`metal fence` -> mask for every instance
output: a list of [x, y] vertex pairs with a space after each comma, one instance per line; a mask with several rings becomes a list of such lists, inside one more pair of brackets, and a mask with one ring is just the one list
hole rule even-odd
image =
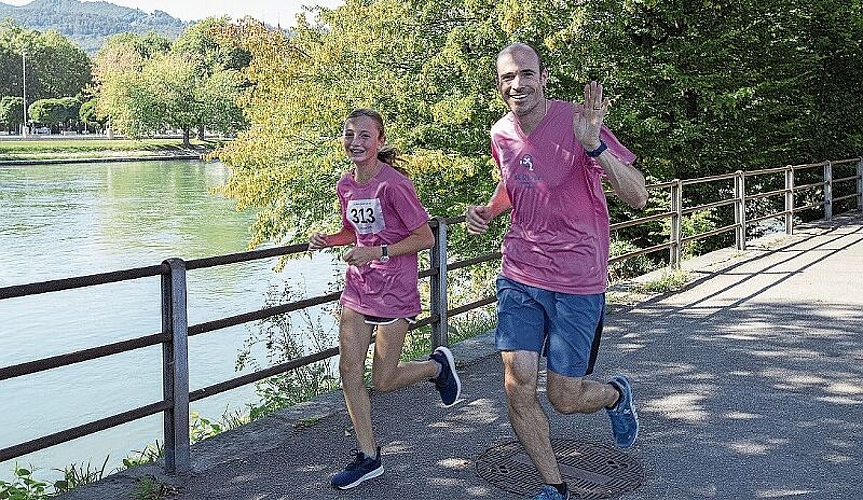
[[[189, 390], [188, 338], [226, 328], [335, 301], [340, 291], [193, 325], [188, 325], [186, 276], [188, 271], [289, 255], [307, 251], [307, 245], [303, 244], [191, 260], [167, 259], [161, 264], [118, 271], [0, 288], [0, 300], [151, 277], [161, 276], [162, 330], [156, 333], [115, 343], [8, 366], [0, 367], [0, 381], [15, 378], [161, 344], [163, 353], [163, 399], [104, 418], [35, 439], [0, 449], [0, 462], [8, 460], [159, 413], [163, 413], [165, 469], [168, 473], [188, 471], [191, 465], [189, 403], [199, 400], [338, 355], [338, 347], [330, 348], [206, 387]], [[680, 264], [682, 246], [689, 242], [734, 231], [736, 248], [745, 249], [749, 227], [770, 220], [783, 220], [785, 233], [793, 233], [795, 213], [822, 208], [821, 216], [828, 221], [837, 210], [863, 210], [863, 157], [772, 169], [748, 171], [696, 179], [678, 180], [647, 186], [650, 191], [667, 192], [668, 200], [658, 213], [611, 225], [612, 231], [645, 224], [667, 223], [669, 228], [667, 242], [623, 254], [610, 259], [611, 263], [650, 253], [668, 251], [666, 262], [674, 268]], [[429, 256], [430, 267], [419, 274], [421, 279], [430, 278], [428, 316], [420, 319], [413, 328], [431, 326], [431, 348], [448, 344], [448, 324], [451, 317], [494, 303], [494, 295], [450, 309], [447, 279], [451, 271], [501, 259], [501, 253], [495, 252], [449, 263], [447, 244], [449, 227], [464, 223], [464, 217], [434, 218], [430, 223], [436, 239]], [[684, 236], [682, 229], [685, 218], [699, 212], [714, 210], [728, 206], [733, 212], [733, 223], [706, 232]], [[715, 183], [719, 199], [684, 208], [684, 189], [688, 186], [705, 185]], [[779, 198], [782, 209], [774, 210], [767, 201]], [[773, 189], [777, 176], [782, 178], [783, 187]]]

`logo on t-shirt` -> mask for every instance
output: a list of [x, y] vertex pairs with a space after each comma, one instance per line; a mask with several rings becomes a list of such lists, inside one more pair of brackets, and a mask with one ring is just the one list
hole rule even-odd
[[346, 209], [346, 218], [354, 226], [356, 234], [372, 234], [381, 232], [386, 227], [383, 215], [382, 207], [379, 197], [372, 199], [355, 199], [349, 200]]
[[525, 154], [520, 160], [520, 165], [523, 167], [528, 168], [529, 171], [533, 171], [534, 169], [532, 156], [528, 154]]

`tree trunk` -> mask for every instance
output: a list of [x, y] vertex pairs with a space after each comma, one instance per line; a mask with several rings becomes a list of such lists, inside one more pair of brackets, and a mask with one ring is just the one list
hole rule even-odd
[[187, 127], [183, 129], [183, 147], [187, 149], [191, 148], [190, 147], [190, 129]]
[[197, 137], [200, 141], [204, 141], [205, 137], [205, 130], [204, 125], [199, 125], [198, 128]]

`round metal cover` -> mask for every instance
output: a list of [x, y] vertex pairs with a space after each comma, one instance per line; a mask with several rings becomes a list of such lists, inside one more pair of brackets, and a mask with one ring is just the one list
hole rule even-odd
[[[552, 446], [558, 461], [563, 479], [567, 482], [573, 498], [590, 499], [613, 498], [639, 487], [644, 478], [643, 468], [639, 462], [614, 448], [589, 442], [566, 440], [552, 440]], [[487, 450], [477, 459], [476, 466], [478, 475], [493, 485], [506, 491], [526, 496], [533, 495], [541, 488], [542, 482], [536, 469], [520, 443], [515, 441], [492, 447]]]

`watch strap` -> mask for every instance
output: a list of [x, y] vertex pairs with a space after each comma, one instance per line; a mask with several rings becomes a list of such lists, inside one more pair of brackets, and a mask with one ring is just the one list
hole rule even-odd
[[591, 151], [586, 151], [586, 154], [591, 157], [594, 158], [598, 157], [603, 152], [607, 149], [607, 145], [604, 141], [600, 140], [600, 145], [595, 149]]

